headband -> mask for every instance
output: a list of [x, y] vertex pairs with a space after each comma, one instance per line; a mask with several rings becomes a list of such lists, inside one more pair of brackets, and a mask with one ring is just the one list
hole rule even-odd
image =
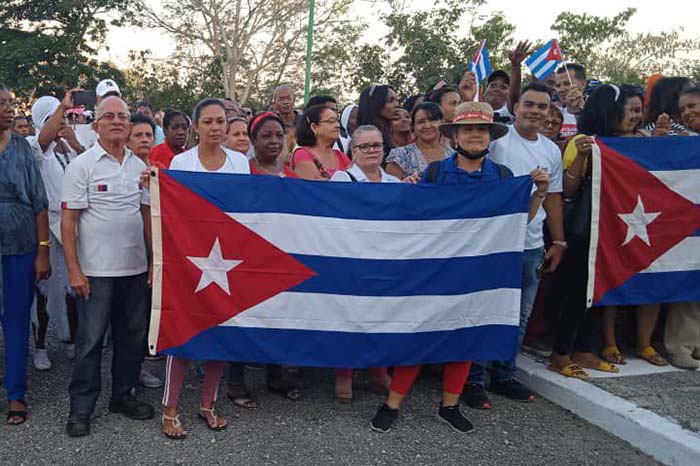
[[610, 84], [610, 87], [612, 87], [615, 93], [615, 101], [617, 102], [620, 96], [620, 91], [619, 87], [613, 84]]
[[249, 132], [251, 137], [255, 131], [256, 127], [260, 124], [262, 120], [271, 117], [279, 121], [279, 116], [272, 112], [266, 111], [260, 113], [251, 121], [250, 128]]

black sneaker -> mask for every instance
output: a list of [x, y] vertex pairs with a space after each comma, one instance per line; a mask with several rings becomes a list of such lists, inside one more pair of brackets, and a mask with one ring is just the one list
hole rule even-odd
[[387, 404], [382, 404], [376, 414], [372, 420], [370, 424], [371, 429], [377, 432], [385, 433], [390, 431], [393, 424], [398, 415], [399, 411], [398, 409], [393, 409], [386, 405]]
[[490, 392], [504, 396], [512, 400], [520, 402], [532, 402], [535, 398], [534, 393], [526, 387], [514, 379], [503, 382], [492, 382], [489, 387]]
[[467, 384], [462, 393], [462, 401], [469, 407], [475, 409], [482, 409], [486, 410], [491, 408], [490, 400], [484, 387], [479, 384]]
[[73, 419], [69, 419], [66, 426], [66, 432], [68, 436], [73, 437], [81, 437], [86, 436], [90, 434], [90, 425], [89, 420]]
[[442, 406], [437, 414], [439, 418], [450, 425], [454, 430], [460, 433], [468, 433], [473, 432], [474, 428], [470, 421], [463, 416], [459, 409], [459, 405], [452, 406]]
[[146, 403], [140, 402], [130, 394], [128, 394], [120, 400], [110, 400], [108, 407], [109, 411], [115, 413], [119, 413], [131, 419], [138, 420], [143, 420], [152, 418], [154, 415], [154, 410], [152, 406]]

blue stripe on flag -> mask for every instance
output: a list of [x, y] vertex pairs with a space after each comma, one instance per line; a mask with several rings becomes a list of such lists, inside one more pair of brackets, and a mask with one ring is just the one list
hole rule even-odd
[[688, 271], [649, 273], [639, 273], [617, 288], [608, 291], [595, 306], [601, 306], [633, 303], [638, 304], [649, 304], [671, 302], [689, 302], [700, 301], [700, 270]]
[[700, 138], [692, 137], [677, 137], [629, 138], [601, 138], [601, 141], [624, 156], [633, 160], [641, 166], [650, 171], [666, 171], [677, 170], [700, 169]]
[[554, 72], [557, 66], [560, 62], [557, 60], [546, 60], [546, 56], [549, 54], [554, 40], [550, 40], [549, 42], [532, 54], [529, 58], [525, 60], [525, 63], [535, 77], [539, 80], [543, 79], [553, 72]]
[[[259, 213], [273, 212], [324, 217], [372, 220], [431, 220], [479, 218], [527, 212], [532, 184], [529, 175], [490, 182], [446, 186], [429, 184], [412, 185], [403, 183], [333, 183], [264, 176], [240, 175], [163, 170], [166, 174], [212, 203], [224, 212]], [[464, 202], [469, 199], [478, 199], [480, 202]]]
[[480, 51], [478, 56], [475, 61], [472, 62], [471, 71], [476, 74], [477, 82], [481, 82], [489, 77], [492, 71], [492, 67], [490, 61], [488, 51], [486, 45], [484, 44]]
[[447, 331], [412, 333], [363, 333], [254, 328], [227, 326], [218, 326], [201, 333], [182, 346], [165, 351], [165, 353], [195, 360], [228, 360], [248, 362], [260, 362], [309, 367], [359, 368], [477, 360], [511, 360], [515, 357], [518, 326], [487, 325]]
[[357, 296], [409, 296], [432, 295], [460, 295], [485, 290], [506, 288], [521, 289], [522, 252], [509, 252], [489, 255], [446, 259], [393, 260], [372, 260], [300, 255], [293, 256], [319, 274], [289, 290], [295, 292], [318, 293]]

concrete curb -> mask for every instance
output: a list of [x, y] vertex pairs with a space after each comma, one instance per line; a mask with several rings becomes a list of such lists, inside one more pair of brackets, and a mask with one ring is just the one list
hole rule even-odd
[[613, 395], [592, 384], [564, 377], [549, 370], [543, 365], [526, 356], [519, 355], [517, 360], [519, 380], [545, 398], [627, 442], [665, 465], [682, 466], [700, 466], [700, 435], [684, 429], [672, 421], [635, 405], [628, 401]]

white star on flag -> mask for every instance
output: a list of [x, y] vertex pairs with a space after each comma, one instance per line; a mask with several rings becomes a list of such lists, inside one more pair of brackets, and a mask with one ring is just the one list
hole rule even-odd
[[244, 261], [237, 260], [229, 260], [223, 258], [218, 236], [213, 245], [208, 257], [197, 257], [187, 256], [187, 259], [201, 270], [202, 274], [195, 292], [196, 293], [205, 288], [212, 283], [215, 283], [230, 296], [229, 283], [227, 273]]
[[637, 204], [632, 213], [626, 214], [617, 214], [627, 225], [627, 232], [625, 240], [622, 244], [623, 246], [629, 243], [633, 238], [638, 237], [648, 246], [651, 246], [647, 230], [647, 226], [655, 220], [662, 212], [649, 213], [645, 212], [645, 208], [640, 194], [639, 196]]

